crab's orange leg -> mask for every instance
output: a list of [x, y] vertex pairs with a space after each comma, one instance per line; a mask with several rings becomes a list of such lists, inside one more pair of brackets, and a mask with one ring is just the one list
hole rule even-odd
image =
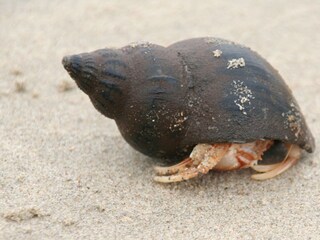
[[[177, 182], [190, 179], [195, 177], [199, 175], [200, 173], [205, 174], [210, 170], [221, 160], [228, 150], [231, 144], [220, 144], [208, 145], [204, 148], [201, 147], [204, 145], [198, 144], [194, 149], [190, 156], [195, 156], [195, 158], [202, 156], [202, 159], [194, 159], [190, 157], [191, 160], [187, 159], [183, 161], [183, 164], [174, 166], [175, 171], [178, 167], [178, 172], [164, 176], [155, 176], [154, 179], [155, 181], [164, 183]], [[160, 170], [160, 174], [164, 173]], [[203, 149], [207, 149], [204, 152]], [[191, 161], [192, 165], [189, 165]], [[184, 167], [181, 169], [181, 165]], [[170, 172], [173, 172], [170, 168]]]
[[190, 179], [195, 177], [198, 176], [199, 172], [193, 167], [191, 167], [182, 172], [180, 172], [176, 174], [165, 176], [156, 176], [154, 177], [154, 181], [164, 183], [178, 182]]
[[271, 170], [261, 174], [256, 174], [252, 175], [252, 178], [256, 180], [263, 180], [267, 179], [272, 178], [282, 173], [292, 166], [300, 159], [301, 153], [302, 151], [300, 147], [296, 145], [290, 145], [288, 149], [288, 151], [287, 155], [283, 161], [277, 166], [275, 167]]
[[156, 174], [160, 175], [164, 175], [173, 174], [178, 172], [181, 171], [187, 167], [192, 165], [193, 162], [191, 158], [189, 157], [187, 158], [181, 162], [175, 165], [168, 167], [155, 166], [154, 169], [156, 173]]
[[275, 163], [277, 164], [261, 165], [251, 165], [250, 167], [254, 170], [258, 172], [265, 173], [263, 172], [268, 172], [272, 170], [281, 165], [281, 163]]

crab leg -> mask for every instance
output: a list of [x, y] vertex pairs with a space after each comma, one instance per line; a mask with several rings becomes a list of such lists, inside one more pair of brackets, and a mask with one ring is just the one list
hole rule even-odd
[[219, 161], [223, 158], [229, 149], [230, 148], [230, 144], [214, 144], [213, 146], [212, 144], [213, 149], [209, 151], [208, 150], [207, 156], [205, 155], [204, 159], [201, 161], [197, 168], [200, 173], [205, 174], [207, 173], [216, 166]]
[[[182, 162], [182, 166], [185, 168], [181, 168], [179, 164], [173, 166], [175, 171], [178, 167], [178, 173], [169, 175], [165, 176], [155, 176], [154, 179], [155, 181], [165, 183], [176, 182], [190, 179], [195, 177], [199, 175], [199, 173], [205, 174], [215, 166], [224, 156], [228, 150], [231, 144], [225, 144], [203, 145], [200, 144], [195, 147], [190, 156], [190, 158], [188, 158]], [[199, 162], [198, 157], [202, 157]], [[171, 170], [169, 166], [170, 172], [175, 172]], [[189, 163], [193, 164], [188, 167]], [[160, 174], [164, 173], [160, 171]]]
[[154, 169], [156, 173], [156, 174], [160, 175], [164, 175], [173, 174], [178, 172], [186, 168], [187, 166], [192, 165], [193, 162], [191, 158], [187, 158], [181, 162], [175, 165], [168, 167], [155, 166]]
[[256, 180], [263, 180], [271, 178], [276, 176], [280, 174], [285, 171], [293, 165], [298, 161], [301, 155], [301, 150], [299, 146], [295, 145], [291, 145], [289, 146], [287, 155], [283, 161], [277, 166], [271, 170], [261, 174], [256, 174], [252, 175], [252, 178]]
[[277, 164], [263, 165], [251, 165], [250, 167], [254, 170], [258, 172], [265, 173], [263, 172], [268, 172], [272, 170], [281, 165], [281, 163], [275, 163]]
[[199, 173], [195, 167], [190, 167], [192, 168], [187, 169], [184, 171], [180, 173], [167, 176], [156, 176], [154, 177], [154, 181], [164, 183], [178, 182], [190, 179], [195, 177], [198, 176]]

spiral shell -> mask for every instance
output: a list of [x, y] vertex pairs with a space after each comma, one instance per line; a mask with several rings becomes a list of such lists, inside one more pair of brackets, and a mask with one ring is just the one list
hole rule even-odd
[[122, 135], [131, 146], [143, 153], [152, 157], [176, 159], [186, 156], [197, 143], [219, 143], [224, 142], [241, 143], [264, 139], [276, 140], [297, 145], [309, 152], [313, 151], [315, 147], [314, 139], [308, 128], [302, 113], [290, 90], [278, 72], [265, 60], [256, 53], [248, 48], [225, 40], [213, 38], [198, 38], [178, 42], [172, 45], [165, 47], [149, 43], [132, 44], [119, 49], [103, 49], [92, 52], [65, 57], [63, 61], [63, 65], [78, 85], [90, 98], [96, 109], [106, 116], [115, 120]]

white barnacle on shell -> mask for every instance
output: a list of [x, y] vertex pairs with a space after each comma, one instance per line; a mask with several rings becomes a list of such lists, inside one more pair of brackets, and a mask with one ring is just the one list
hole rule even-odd
[[236, 98], [234, 101], [235, 105], [238, 106], [239, 110], [245, 115], [247, 115], [247, 111], [246, 110], [251, 104], [251, 100], [255, 99], [251, 90], [245, 85], [243, 81], [237, 80], [235, 80], [232, 82], [233, 88], [232, 94], [236, 96]]
[[290, 104], [291, 109], [281, 114], [284, 119], [284, 127], [285, 129], [290, 128], [290, 130], [294, 133], [296, 138], [298, 138], [302, 128], [302, 121], [300, 112], [298, 106], [297, 106], [293, 103]]
[[222, 51], [218, 49], [217, 49], [213, 51], [212, 52], [214, 56], [214, 57], [218, 58], [222, 55]]
[[234, 59], [228, 60], [228, 62], [227, 69], [231, 69], [229, 68], [235, 69], [240, 67], [242, 67], [240, 68], [245, 67], [245, 62], [244, 58], [237, 58], [239, 59]]
[[150, 46], [150, 42], [146, 41], [135, 41], [137, 42], [133, 42], [128, 45], [133, 48], [140, 47], [148, 47]]

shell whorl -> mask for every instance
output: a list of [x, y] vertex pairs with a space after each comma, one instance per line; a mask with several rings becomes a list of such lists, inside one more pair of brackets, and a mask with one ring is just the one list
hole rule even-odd
[[76, 82], [80, 89], [86, 93], [89, 97], [96, 109], [104, 115], [110, 118], [115, 118], [121, 111], [121, 106], [123, 102], [123, 92], [125, 88], [123, 85], [125, 84], [127, 77], [127, 64], [123, 61], [120, 53], [117, 53], [117, 50], [106, 49], [102, 49], [89, 53], [85, 53], [64, 57], [62, 61], [63, 65], [70, 75]]

